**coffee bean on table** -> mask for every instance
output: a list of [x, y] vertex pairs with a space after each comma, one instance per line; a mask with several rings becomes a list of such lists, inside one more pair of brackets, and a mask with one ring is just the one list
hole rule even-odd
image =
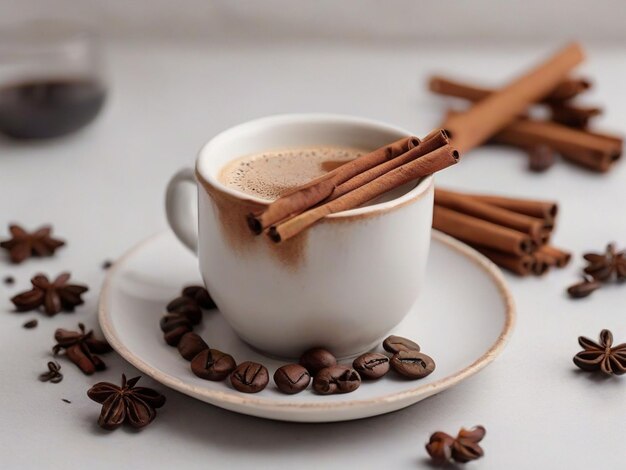
[[400, 351], [420, 351], [420, 346], [416, 343], [406, 338], [398, 336], [392, 335], [383, 340], [383, 348], [387, 351], [394, 354]]
[[354, 391], [361, 385], [361, 379], [357, 371], [349, 367], [341, 365], [334, 365], [320, 370], [313, 380], [313, 388], [317, 393], [326, 395], [328, 394], [349, 393]]
[[299, 363], [308, 370], [309, 373], [313, 376], [322, 369], [336, 365], [337, 361], [334, 355], [327, 350], [322, 348], [314, 348], [305, 352], [300, 358]]
[[206, 288], [200, 286], [186, 286], [182, 291], [182, 296], [190, 298], [196, 301], [199, 306], [204, 309], [213, 309], [217, 308], [217, 307]]
[[392, 368], [401, 375], [410, 379], [419, 379], [427, 376], [435, 370], [435, 364], [432, 358], [427, 355], [417, 351], [400, 351], [392, 357], [390, 363]]
[[180, 340], [177, 346], [178, 350], [183, 358], [190, 361], [197, 355], [202, 351], [209, 348], [205, 341], [197, 334], [192, 332], [188, 332], [183, 335]]
[[162, 317], [160, 321], [160, 327], [164, 334], [164, 338], [167, 344], [171, 346], [177, 346], [178, 343], [183, 335], [188, 332], [192, 331], [193, 327], [190, 321], [186, 316], [175, 313], [171, 313]]
[[247, 361], [242, 363], [231, 373], [230, 378], [232, 384], [235, 389], [244, 393], [255, 393], [259, 392], [265, 388], [269, 381], [269, 374], [267, 368], [261, 364], [249, 361]]
[[224, 380], [236, 367], [236, 363], [232, 356], [215, 349], [205, 349], [196, 355], [191, 362], [191, 371], [197, 376], [205, 380], [218, 381]]
[[390, 361], [388, 357], [379, 353], [365, 353], [354, 360], [353, 367], [360, 375], [364, 379], [377, 379], [383, 376], [388, 372], [390, 367], [389, 363]]
[[273, 377], [278, 389], [282, 392], [288, 394], [295, 394], [300, 392], [307, 388], [311, 379], [309, 372], [302, 366], [298, 364], [287, 364], [276, 370]]
[[167, 311], [171, 313], [177, 313], [183, 315], [188, 318], [193, 325], [197, 325], [201, 321], [202, 317], [202, 311], [199, 306], [194, 300], [187, 297], [182, 297], [182, 296], [175, 299], [168, 303], [167, 307]]

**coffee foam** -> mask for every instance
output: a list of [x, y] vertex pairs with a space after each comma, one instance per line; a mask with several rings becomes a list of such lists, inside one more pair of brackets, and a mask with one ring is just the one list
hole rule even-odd
[[221, 171], [219, 178], [220, 182], [226, 186], [237, 191], [269, 201], [275, 200], [282, 194], [291, 189], [322, 175], [327, 172], [325, 163], [334, 162], [349, 161], [363, 154], [364, 151], [355, 148], [327, 146], [323, 147], [298, 148], [264, 152], [242, 157], [227, 164]]

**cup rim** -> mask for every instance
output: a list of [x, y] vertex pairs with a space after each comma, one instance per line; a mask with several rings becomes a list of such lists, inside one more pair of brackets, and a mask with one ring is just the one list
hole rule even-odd
[[[414, 134], [401, 127], [385, 123], [377, 120], [342, 114], [324, 113], [291, 113], [274, 115], [258, 118], [227, 128], [216, 135], [203, 145], [196, 161], [196, 175], [213, 188], [239, 200], [252, 201], [256, 203], [267, 205], [268, 201], [255, 196], [246, 194], [228, 187], [223, 184], [209, 172], [205, 171], [207, 166], [201, 163], [207, 158], [211, 150], [220, 140], [227, 139], [233, 135], [253, 127], [276, 125], [298, 122], [303, 123], [313, 123], [318, 122], [349, 124], [358, 126], [375, 128], [381, 130], [408, 136]], [[413, 188], [400, 196], [391, 200], [328, 215], [326, 218], [339, 219], [384, 212], [403, 205], [420, 198], [433, 184], [433, 174], [420, 180]]]

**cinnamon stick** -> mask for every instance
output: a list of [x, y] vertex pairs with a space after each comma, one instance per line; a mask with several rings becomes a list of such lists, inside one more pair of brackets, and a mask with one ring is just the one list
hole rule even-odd
[[415, 137], [409, 136], [368, 153], [341, 166], [308, 184], [301, 187], [279, 198], [273, 202], [261, 213], [248, 215], [248, 225], [255, 234], [259, 234], [266, 228], [275, 223], [312, 206], [327, 198], [338, 185], [363, 172], [377, 165], [403, 154], [415, 146], [419, 145], [420, 141]]
[[621, 137], [574, 129], [555, 123], [547, 121], [530, 119], [518, 119], [511, 123], [504, 129], [494, 136], [493, 140], [497, 142], [512, 145], [546, 144], [561, 154], [564, 158], [593, 170], [606, 173], [621, 156], [623, 143]]
[[538, 248], [538, 253], [549, 258], [553, 259], [556, 266], [561, 268], [566, 266], [570, 262], [571, 258], [571, 253], [557, 248], [553, 246], [549, 245], [545, 245]]
[[535, 248], [535, 244], [529, 235], [515, 230], [440, 206], [434, 205], [433, 227], [458, 239], [467, 243], [499, 251], [511, 255], [519, 256], [532, 253]]
[[549, 103], [556, 103], [570, 100], [585, 91], [591, 88], [591, 80], [584, 78], [567, 78], [558, 84], [543, 101]]
[[434, 173], [457, 163], [459, 156], [458, 152], [448, 144], [423, 156], [398, 167], [336, 199], [313, 208], [271, 227], [268, 233], [269, 237], [276, 243], [286, 240], [298, 234], [324, 217], [331, 214], [355, 208], [389, 191], [409, 182]]
[[568, 104], [558, 103], [550, 106], [551, 112], [551, 120], [568, 127], [584, 130], [588, 128], [589, 122], [592, 118], [601, 114], [601, 109], [597, 107], [585, 107], [575, 106]]
[[561, 50], [546, 61], [512, 82], [497, 92], [490, 95], [472, 106], [468, 111], [458, 115], [449, 116], [443, 126], [450, 134], [453, 144], [462, 152], [478, 146], [510, 123], [532, 103], [544, 98], [568, 75], [571, 70], [584, 59], [581, 47], [574, 43]]
[[558, 212], [558, 205], [556, 202], [506, 197], [500, 196], [480, 194], [470, 194], [467, 196], [480, 201], [500, 207], [529, 216], [543, 219], [547, 229], [553, 227], [554, 220]]
[[544, 219], [533, 217], [519, 213], [474, 199], [463, 194], [438, 188], [435, 191], [435, 204], [444, 207], [505, 227], [525, 233], [531, 236], [534, 241], [539, 242], [543, 233], [544, 227]]
[[352, 178], [336, 187], [328, 199], [328, 201], [333, 200], [377, 178], [390, 171], [425, 155], [449, 143], [448, 135], [442, 130], [433, 134], [429, 134], [421, 143], [400, 156], [376, 166]]
[[475, 245], [474, 248], [489, 259], [494, 263], [503, 268], [513, 272], [521, 276], [527, 276], [532, 272], [533, 266], [533, 258], [529, 255], [523, 255], [519, 256], [507, 254], [494, 250]]
[[[566, 79], [557, 86], [541, 103], [548, 104], [551, 111], [551, 120], [567, 126], [579, 129], [586, 129], [591, 118], [601, 114], [601, 109], [597, 107], [586, 107], [576, 106], [558, 99], [561, 97], [579, 93], [589, 88], [589, 81], [585, 79]], [[430, 90], [438, 94], [466, 99], [472, 102], [479, 101], [492, 94], [494, 90], [452, 80], [438, 76], [430, 78], [429, 86]]]
[[551, 268], [551, 263], [544, 257], [539, 253], [535, 252], [532, 257], [532, 265], [531, 270], [533, 274], [537, 276], [541, 276], [545, 274]]
[[[442, 95], [456, 97], [468, 100], [474, 102], [481, 101], [496, 91], [490, 88], [471, 85], [439, 76], [433, 76], [429, 81], [429, 89], [433, 92]], [[589, 80], [582, 78], [567, 78], [562, 81], [544, 98], [538, 101], [541, 103], [554, 105], [561, 104], [565, 100], [571, 99], [580, 93], [590, 88], [590, 84]]]

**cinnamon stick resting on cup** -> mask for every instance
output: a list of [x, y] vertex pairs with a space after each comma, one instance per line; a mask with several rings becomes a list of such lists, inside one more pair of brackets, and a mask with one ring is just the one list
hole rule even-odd
[[355, 208], [372, 200], [381, 195], [406, 183], [432, 174], [456, 163], [459, 158], [458, 152], [449, 144], [449, 140], [445, 132], [439, 130], [430, 134], [422, 141], [414, 137], [408, 137], [373, 151], [347, 163], [279, 198], [258, 214], [249, 214], [247, 218], [250, 229], [257, 234], [266, 229], [269, 237], [276, 243], [286, 240], [296, 235], [329, 214]]

